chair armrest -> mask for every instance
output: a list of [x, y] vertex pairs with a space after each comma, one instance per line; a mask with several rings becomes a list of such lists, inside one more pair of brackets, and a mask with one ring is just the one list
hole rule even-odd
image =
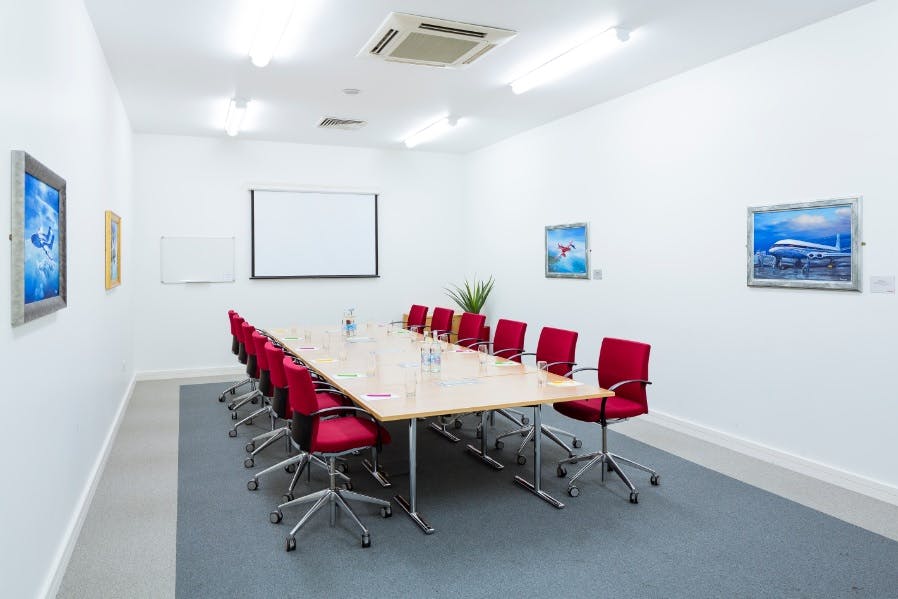
[[491, 343], [489, 342], [485, 342], [481, 341], [477, 338], [462, 338], [464, 339], [460, 339], [456, 340], [455, 344], [457, 345], [463, 343], [461, 342], [473, 341], [477, 341], [476, 345], [478, 346], [483, 345], [491, 345]]
[[362, 408], [355, 406], [335, 406], [318, 410], [308, 415], [311, 416], [320, 416], [335, 412], [339, 412], [341, 413], [349, 411], [358, 412], [369, 417], [373, 420], [375, 420], [372, 414]]
[[505, 358], [510, 360], [515, 357], [522, 356], [525, 348], [507, 348], [492, 352], [494, 353], [492, 354], [499, 357], [505, 357], [501, 355], [506, 352], [517, 352]]
[[612, 385], [608, 389], [609, 391], [613, 391], [625, 384], [636, 383], [641, 383], [645, 385], [651, 385], [652, 383], [651, 381], [642, 379], [630, 379], [626, 380], [620, 381]]
[[571, 366], [575, 366], [577, 362], [560, 361], [556, 361], [558, 362], [553, 362], [547, 363], [546, 367], [547, 371], [552, 366], [565, 364]]
[[578, 372], [585, 371], [594, 371], [598, 372], [598, 368], [594, 367], [582, 367], [578, 368], [575, 368], [568, 372], [565, 376], [569, 377], [571, 375]]
[[505, 358], [510, 360], [517, 357], [528, 356], [536, 356], [536, 352], [526, 352], [522, 351], [522, 352], [509, 356]]

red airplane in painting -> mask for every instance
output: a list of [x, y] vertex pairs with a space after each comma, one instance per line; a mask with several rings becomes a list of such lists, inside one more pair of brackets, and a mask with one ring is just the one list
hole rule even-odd
[[567, 245], [557, 244], [558, 248], [561, 253], [560, 258], [565, 258], [567, 253], [572, 249], [576, 249], [574, 244], [571, 240]]

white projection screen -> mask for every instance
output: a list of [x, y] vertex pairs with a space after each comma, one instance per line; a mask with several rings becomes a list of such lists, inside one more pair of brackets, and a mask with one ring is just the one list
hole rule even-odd
[[251, 190], [252, 234], [252, 278], [378, 277], [377, 194], [371, 193]]

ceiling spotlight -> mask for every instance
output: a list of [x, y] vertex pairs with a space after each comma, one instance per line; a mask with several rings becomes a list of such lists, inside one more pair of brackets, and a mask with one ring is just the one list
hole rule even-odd
[[565, 76], [605, 56], [621, 46], [630, 39], [630, 31], [617, 27], [613, 27], [569, 50], [509, 84], [515, 94], [521, 94], [533, 88]]
[[240, 130], [247, 108], [249, 101], [241, 98], [235, 98], [230, 100], [227, 113], [225, 125], [225, 131], [230, 136], [236, 136]]
[[346, 95], [359, 95], [361, 92], [361, 90], [356, 88], [346, 88], [341, 91]]
[[264, 67], [269, 64], [274, 54], [294, 11], [296, 0], [264, 0], [258, 26], [250, 50], [249, 55], [253, 64], [258, 67]]
[[458, 119], [450, 117], [444, 117], [411, 135], [403, 141], [407, 148], [412, 148], [422, 143], [430, 141], [452, 129], [457, 124]]

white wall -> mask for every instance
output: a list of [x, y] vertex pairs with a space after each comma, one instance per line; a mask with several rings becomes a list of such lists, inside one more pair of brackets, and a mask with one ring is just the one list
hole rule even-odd
[[[893, 448], [898, 407], [893, 382], [898, 331], [898, 302], [895, 295], [807, 290], [761, 289], [746, 287], [746, 206], [863, 195], [863, 268], [865, 288], [870, 274], [895, 274], [898, 269], [898, 202], [898, 117], [898, 3], [882, 0], [516, 137], [468, 156], [467, 201], [481, 216], [467, 238], [479, 248], [468, 264], [487, 265], [497, 280], [489, 315], [529, 320], [528, 345], [534, 347], [541, 325], [552, 325], [580, 330], [578, 362], [594, 366], [602, 336], [639, 339], [653, 344], [651, 409], [897, 487], [898, 475]], [[543, 278], [543, 226], [577, 221], [590, 221], [594, 268], [604, 269], [604, 280], [587, 282]]]
[[[225, 311], [233, 307], [258, 328], [308, 322], [337, 325], [344, 308], [355, 307], [361, 320], [396, 320], [414, 302], [451, 306], [442, 289], [447, 283], [461, 280], [461, 271], [462, 183], [462, 157], [440, 154], [331, 147], [279, 143], [139, 134], [135, 136], [135, 184], [140, 231], [135, 232], [135, 281], [137, 288], [136, 369], [146, 371], [234, 366]], [[379, 279], [306, 279], [250, 280], [250, 187], [261, 184], [378, 191]], [[236, 236], [236, 282], [213, 284], [160, 284], [159, 241], [162, 235]], [[284, 223], [283, 234], [290, 235], [290, 223]]]
[[[0, 3], [0, 169], [0, 193], [4, 231], [9, 231], [10, 150], [25, 150], [67, 180], [68, 308], [13, 329], [9, 324], [10, 296], [6, 284], [0, 296], [0, 353], [6, 389], [0, 395], [0, 412], [5, 416], [6, 480], [0, 499], [0, 575], [4, 597], [42, 596], [50, 587], [106, 439], [131, 378], [132, 332], [132, 262], [131, 129], [83, 4], [62, 0], [32, 0]], [[104, 289], [104, 212], [108, 208], [123, 217], [123, 285], [109, 292]], [[0, 244], [0, 281], [10, 281], [10, 243]]]

